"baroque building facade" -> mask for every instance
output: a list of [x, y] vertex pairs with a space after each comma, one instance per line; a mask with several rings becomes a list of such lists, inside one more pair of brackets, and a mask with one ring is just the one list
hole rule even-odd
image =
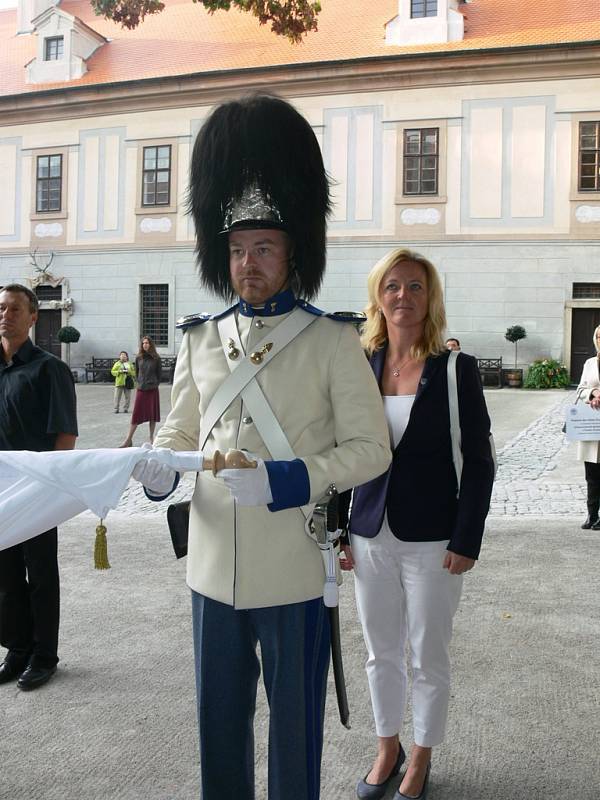
[[490, 0], [369, 0], [324, 1], [318, 31], [295, 46], [259, 26], [254, 17], [233, 11], [211, 15], [189, 0], [172, 4], [131, 32], [94, 16], [85, 0], [24, 0], [0, 13], [0, 283], [30, 282], [42, 300], [42, 313], [34, 335], [39, 344], [62, 354], [54, 333], [63, 324], [75, 325], [83, 336], [71, 349], [71, 362], [77, 366], [95, 356], [116, 356], [121, 349], [135, 351], [141, 334], [152, 334], [164, 355], [177, 353], [180, 338], [175, 319], [190, 312], [219, 310], [220, 303], [199, 288], [194, 261], [194, 230], [185, 210], [188, 170], [194, 138], [214, 104], [248, 91], [274, 91], [292, 101], [314, 126], [332, 182], [334, 209], [329, 227], [328, 270], [318, 304], [329, 310], [361, 310], [366, 300], [366, 275], [374, 262], [392, 247], [407, 246], [431, 258], [442, 273], [451, 335], [460, 337], [463, 349], [480, 357], [503, 357], [511, 367], [514, 348], [503, 338], [506, 327], [520, 323], [528, 332], [519, 349], [520, 367], [543, 355], [563, 359], [575, 377], [591, 351], [591, 330], [600, 323], [600, 13], [596, 0], [582, 0], [576, 12], [553, 0], [521, 6]]

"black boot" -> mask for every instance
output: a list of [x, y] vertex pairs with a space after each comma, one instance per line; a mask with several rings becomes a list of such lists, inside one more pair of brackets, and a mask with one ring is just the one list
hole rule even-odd
[[600, 530], [600, 522], [598, 513], [599, 509], [599, 501], [587, 502], [588, 515], [585, 521], [580, 527], [585, 530], [589, 529]]

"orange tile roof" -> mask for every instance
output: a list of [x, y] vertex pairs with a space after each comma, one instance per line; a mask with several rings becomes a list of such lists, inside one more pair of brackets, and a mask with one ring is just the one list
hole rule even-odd
[[88, 0], [62, 0], [60, 8], [76, 17], [110, 40], [89, 58], [87, 73], [81, 79], [61, 84], [26, 84], [25, 66], [36, 54], [36, 36], [30, 35], [16, 36], [16, 9], [0, 11], [0, 97], [73, 86], [82, 86], [199, 73], [399, 55], [506, 48], [549, 44], [600, 41], [600, 0], [474, 0], [460, 7], [465, 17], [465, 37], [463, 41], [437, 45], [391, 46], [385, 44], [385, 23], [397, 15], [397, 0], [323, 0], [318, 32], [309, 34], [299, 46], [271, 33], [269, 26], [260, 26], [255, 16], [234, 10], [210, 15], [203, 7], [188, 0], [167, 0], [163, 13], [149, 17], [133, 32], [94, 15]]

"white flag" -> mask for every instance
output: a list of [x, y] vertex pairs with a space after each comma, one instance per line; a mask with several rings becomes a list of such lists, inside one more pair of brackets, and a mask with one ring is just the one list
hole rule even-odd
[[0, 451], [0, 550], [5, 549], [42, 533], [89, 509], [100, 518], [106, 517], [110, 509], [115, 509], [128, 484], [135, 464], [143, 460], [155, 460], [180, 472], [201, 470], [202, 457], [200, 452], [175, 452], [170, 449], [137, 448], [76, 450], [43, 452], [21, 451]]

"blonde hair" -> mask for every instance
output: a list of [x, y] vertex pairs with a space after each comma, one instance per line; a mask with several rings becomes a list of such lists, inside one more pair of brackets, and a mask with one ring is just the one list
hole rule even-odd
[[387, 274], [393, 267], [402, 262], [411, 261], [420, 264], [425, 270], [427, 282], [428, 310], [424, 323], [423, 335], [420, 341], [411, 347], [411, 357], [421, 361], [433, 354], [437, 354], [445, 350], [443, 336], [447, 325], [443, 297], [442, 287], [439, 275], [433, 264], [422, 255], [405, 248], [397, 248], [388, 253], [374, 265], [367, 278], [368, 302], [365, 311], [367, 318], [361, 333], [361, 343], [369, 355], [384, 346], [388, 339], [387, 325], [384, 315], [379, 311], [381, 286]]
[[600, 345], [597, 340], [597, 336], [600, 331], [600, 325], [598, 325], [595, 329], [593, 333], [593, 342], [597, 353], [600, 357]]

